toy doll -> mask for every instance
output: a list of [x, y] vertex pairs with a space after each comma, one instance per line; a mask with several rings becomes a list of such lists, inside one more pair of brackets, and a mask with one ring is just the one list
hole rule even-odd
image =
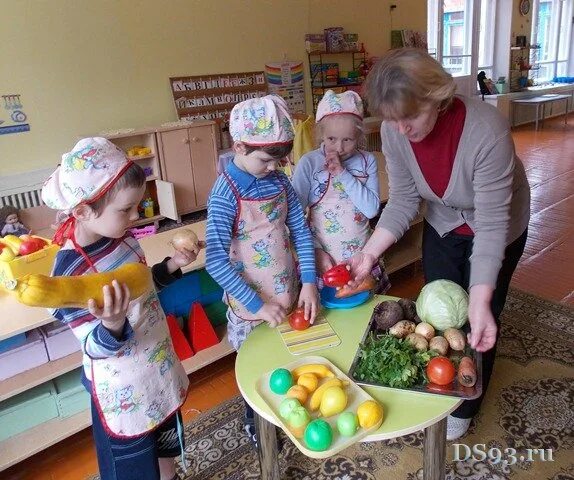
[[1, 229], [0, 236], [5, 236], [10, 234], [18, 236], [30, 233], [30, 230], [25, 227], [19, 220], [18, 214], [19, 210], [15, 207], [8, 205], [0, 208], [0, 221]]

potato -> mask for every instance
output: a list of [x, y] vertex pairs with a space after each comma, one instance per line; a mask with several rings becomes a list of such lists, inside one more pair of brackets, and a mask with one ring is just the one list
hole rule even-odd
[[447, 340], [451, 349], [457, 351], [463, 351], [466, 344], [465, 337], [462, 331], [454, 328], [447, 328], [443, 333], [444, 338]]
[[429, 340], [429, 350], [433, 350], [439, 353], [440, 355], [445, 356], [447, 355], [449, 347], [449, 343], [444, 337], [440, 336], [436, 336]]
[[417, 324], [415, 328], [415, 333], [422, 335], [427, 341], [430, 341], [435, 335], [435, 330], [433, 326], [425, 322], [420, 322], [422, 323]]
[[193, 252], [197, 254], [200, 248], [200, 243], [198, 238], [194, 231], [190, 229], [186, 228], [180, 228], [176, 233], [171, 239], [171, 243], [176, 250], [185, 249]]
[[415, 323], [407, 320], [401, 320], [390, 328], [389, 331], [390, 334], [397, 338], [404, 338], [415, 331]]
[[428, 348], [428, 343], [426, 339], [421, 335], [417, 333], [410, 333], [406, 338], [406, 340], [410, 343], [419, 351], [423, 352], [427, 350]]

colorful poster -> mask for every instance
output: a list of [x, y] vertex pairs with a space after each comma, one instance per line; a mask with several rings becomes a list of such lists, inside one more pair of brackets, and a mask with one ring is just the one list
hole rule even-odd
[[304, 67], [302, 62], [293, 62], [285, 61], [281, 62], [266, 63], [265, 68], [265, 73], [267, 78], [268, 88], [270, 93], [274, 93], [284, 98], [292, 114], [293, 113], [303, 113], [306, 111], [305, 102], [305, 96], [303, 78]]
[[2, 96], [2, 109], [0, 109], [0, 135], [7, 134], [25, 132], [30, 130], [30, 126], [27, 122], [27, 116], [23, 110], [23, 105], [19, 94], [7, 94]]

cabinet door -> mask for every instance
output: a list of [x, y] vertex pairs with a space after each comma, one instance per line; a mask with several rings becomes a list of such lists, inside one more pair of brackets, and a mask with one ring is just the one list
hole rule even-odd
[[179, 218], [176, 205], [174, 185], [170, 182], [160, 180], [156, 180], [156, 188], [159, 206], [160, 215], [175, 220], [179, 220]]
[[190, 146], [193, 168], [195, 191], [196, 207], [203, 207], [207, 205], [207, 200], [210, 192], [217, 177], [217, 151], [214, 134], [214, 124], [206, 125], [196, 126], [189, 129]]
[[175, 196], [178, 213], [185, 213], [194, 210], [196, 206], [194, 183], [194, 175], [190, 150], [190, 140], [188, 134], [188, 129], [178, 129], [161, 132], [162, 158], [162, 166], [164, 170], [163, 180], [173, 183], [175, 192]]

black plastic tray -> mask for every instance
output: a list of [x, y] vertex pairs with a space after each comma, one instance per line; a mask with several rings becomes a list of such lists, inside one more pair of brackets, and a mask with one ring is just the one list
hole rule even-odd
[[482, 354], [470, 348], [467, 343], [463, 352], [449, 352], [448, 358], [468, 356], [474, 360], [477, 371], [477, 379], [476, 384], [472, 387], [466, 387], [459, 384], [456, 376], [451, 385], [441, 386], [431, 383], [424, 385], [414, 385], [408, 388], [391, 387], [374, 382], [358, 379], [355, 375], [355, 369], [359, 359], [359, 354], [361, 350], [361, 346], [366, 340], [370, 332], [374, 330], [373, 326], [374, 322], [373, 314], [358, 348], [349, 371], [349, 375], [357, 384], [369, 386], [391, 388], [400, 390], [411, 391], [430, 394], [450, 396], [468, 400], [478, 398], [482, 393]]

